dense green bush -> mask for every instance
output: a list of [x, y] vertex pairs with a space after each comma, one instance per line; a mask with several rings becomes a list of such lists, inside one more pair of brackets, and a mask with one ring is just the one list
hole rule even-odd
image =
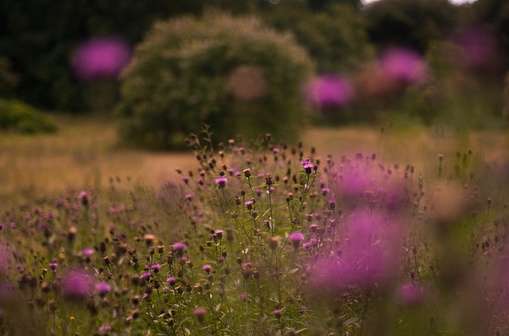
[[152, 148], [173, 148], [181, 146], [189, 133], [200, 129], [204, 123], [211, 126], [216, 138], [224, 140], [237, 133], [249, 137], [264, 132], [270, 132], [282, 141], [296, 139], [299, 126], [303, 123], [304, 106], [301, 93], [302, 87], [312, 70], [312, 64], [307, 55], [293, 40], [289, 35], [280, 34], [266, 27], [253, 17], [237, 18], [217, 13], [208, 13], [201, 19], [188, 17], [156, 24], [145, 40], [137, 48], [132, 62], [122, 75], [122, 100], [118, 109], [124, 120], [121, 134], [127, 142]]
[[22, 102], [15, 100], [0, 99], [0, 130], [10, 130], [23, 133], [46, 133], [55, 132], [57, 129], [56, 125], [46, 116], [38, 110]]
[[454, 31], [457, 21], [458, 10], [447, 0], [384, 0], [369, 5], [364, 12], [368, 23], [368, 30], [370, 38], [374, 43], [380, 46], [389, 45], [400, 45], [414, 49], [423, 52], [428, 48], [430, 42], [437, 39], [441, 39], [445, 36]]
[[267, 15], [269, 22], [278, 29], [289, 31], [293, 33], [300, 44], [306, 48], [315, 61], [320, 72], [340, 71], [351, 70], [371, 56], [372, 48], [369, 43], [366, 28], [366, 24], [362, 16], [350, 5], [336, 5], [331, 7], [326, 11], [312, 12], [305, 8], [294, 7], [290, 8], [282, 6]]

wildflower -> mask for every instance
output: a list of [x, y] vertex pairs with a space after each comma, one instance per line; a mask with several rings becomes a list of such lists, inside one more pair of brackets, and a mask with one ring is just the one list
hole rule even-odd
[[274, 250], [278, 247], [280, 239], [282, 239], [278, 236], [272, 236], [274, 237], [270, 237], [268, 243], [269, 243], [269, 247], [273, 250]]
[[170, 286], [172, 286], [176, 284], [176, 278], [172, 276], [168, 276], [166, 280], [167, 284]]
[[202, 270], [206, 272], [207, 273], [211, 273], [213, 269], [211, 265], [207, 264], [206, 264], [202, 266]]
[[416, 282], [405, 282], [398, 288], [397, 295], [399, 302], [405, 305], [413, 305], [421, 303], [424, 297], [424, 288]]
[[278, 308], [278, 309], [273, 310], [272, 314], [273, 314], [275, 318], [280, 319], [282, 315], [282, 309]]
[[221, 177], [217, 177], [215, 180], [216, 185], [221, 189], [225, 187], [228, 181], [227, 177], [223, 176], [219, 176]]
[[106, 282], [102, 281], [95, 284], [95, 289], [96, 293], [100, 295], [102, 297], [106, 296], [111, 290], [111, 286]]
[[143, 238], [147, 246], [149, 246], [153, 244], [156, 240], [157, 239], [155, 235], [148, 233], [150, 234], [145, 234]]
[[314, 167], [313, 163], [309, 160], [303, 160], [301, 163], [304, 170], [308, 175], [311, 174], [312, 171]]
[[158, 263], [154, 263], [149, 266], [149, 268], [152, 272], [157, 273], [160, 271], [161, 267], [162, 266]]
[[90, 258], [95, 252], [95, 249], [90, 247], [86, 247], [88, 248], [84, 248], [81, 252], [82, 256], [86, 258]]
[[288, 237], [295, 249], [299, 248], [299, 247], [301, 243], [304, 239], [304, 234], [301, 232], [291, 232]]
[[244, 203], [246, 207], [248, 210], [252, 210], [254, 203], [255, 205], [255, 200], [253, 199], [249, 200], [244, 202], [246, 203]]
[[54, 272], [55, 272], [58, 266], [58, 262], [56, 260], [52, 260], [49, 264], [49, 268]]
[[116, 78], [124, 67], [128, 64], [130, 57], [130, 51], [128, 46], [123, 40], [115, 38], [96, 38], [81, 44], [72, 57], [72, 66], [74, 71], [79, 78], [83, 80], [93, 80], [103, 78]]
[[178, 255], [182, 255], [185, 251], [187, 249], [187, 245], [185, 243], [181, 242], [177, 242], [173, 244], [172, 247], [173, 252], [174, 252]]
[[380, 62], [380, 66], [383, 73], [389, 80], [404, 84], [410, 84], [421, 83], [427, 79], [428, 74], [427, 66], [420, 55], [410, 50], [397, 48], [393, 48], [386, 51], [382, 56]]
[[354, 89], [348, 80], [343, 77], [335, 75], [322, 75], [312, 80], [306, 88], [308, 100], [314, 105], [320, 108], [335, 107], [342, 107], [349, 103], [354, 98]]
[[385, 214], [369, 209], [358, 209], [347, 217], [344, 230], [341, 234], [342, 239], [336, 249], [332, 251], [334, 255], [330, 254], [319, 258], [311, 266], [310, 280], [315, 289], [327, 289], [340, 292], [352, 287], [358, 287], [363, 288], [386, 282], [395, 274], [401, 256], [402, 228], [396, 219]]
[[108, 335], [112, 330], [112, 328], [110, 324], [104, 323], [106, 324], [102, 324], [98, 329], [97, 334], [102, 336], [103, 335]]
[[91, 196], [90, 192], [85, 191], [81, 191], [78, 196], [78, 199], [83, 206], [86, 207], [89, 205]]
[[224, 230], [222, 230], [218, 229], [214, 231], [214, 238], [219, 240], [222, 239], [222, 238], [224, 234]]
[[71, 270], [64, 276], [61, 282], [61, 290], [64, 296], [70, 299], [83, 299], [91, 294], [93, 288], [94, 280], [92, 276], [88, 273], [82, 270]]
[[199, 322], [203, 322], [208, 311], [207, 310], [205, 307], [198, 307], [193, 310], [193, 315], [197, 318]]
[[144, 272], [139, 276], [139, 281], [140, 279], [143, 283], [144, 282], [148, 281], [151, 277], [152, 276], [151, 272], [146, 271]]

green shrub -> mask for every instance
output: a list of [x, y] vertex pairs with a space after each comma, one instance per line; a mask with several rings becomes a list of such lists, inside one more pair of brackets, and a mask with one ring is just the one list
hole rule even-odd
[[124, 120], [121, 132], [124, 140], [130, 143], [152, 148], [172, 148], [181, 147], [190, 132], [198, 131], [204, 123], [210, 126], [216, 139], [224, 140], [236, 134], [242, 134], [248, 137], [264, 132], [269, 132], [279, 139], [289, 141], [296, 139], [299, 127], [303, 121], [304, 106], [301, 92], [302, 86], [312, 71], [312, 64], [305, 51], [300, 48], [289, 35], [280, 34], [266, 27], [253, 17], [235, 18], [221, 13], [209, 13], [200, 19], [188, 17], [156, 24], [146, 38], [137, 48], [132, 62], [122, 75], [122, 100], [117, 109]]
[[368, 24], [368, 31], [371, 41], [380, 46], [402, 45], [422, 52], [426, 51], [432, 41], [440, 39], [454, 31], [457, 22], [458, 10], [447, 0], [384, 0], [369, 5], [364, 12], [366, 16]]
[[28, 133], [32, 134], [37, 133], [48, 133], [55, 132], [57, 129], [56, 125], [46, 116], [41, 112], [33, 107], [17, 100], [12, 100], [0, 99], [0, 129], [5, 130], [10, 130], [23, 133]]
[[302, 46], [306, 48], [315, 61], [320, 72], [343, 71], [350, 71], [354, 68], [368, 59], [372, 56], [373, 51], [368, 39], [365, 20], [351, 5], [335, 5], [325, 12], [312, 12], [304, 8], [292, 7], [293, 8], [281, 7], [268, 15], [270, 23], [279, 29], [291, 31]]

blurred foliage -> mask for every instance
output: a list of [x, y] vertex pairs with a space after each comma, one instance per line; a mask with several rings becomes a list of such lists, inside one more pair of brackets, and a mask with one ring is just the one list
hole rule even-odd
[[51, 133], [56, 131], [57, 129], [56, 125], [45, 115], [40, 111], [35, 108], [17, 100], [0, 99], [0, 129], [30, 134], [39, 133]]
[[[470, 17], [478, 24], [485, 25], [491, 29], [496, 37], [502, 49], [503, 54], [502, 57], [505, 60], [509, 54], [509, 2], [502, 0], [479, 0], [471, 6]], [[507, 71], [509, 62], [505, 61], [504, 64]]]
[[287, 1], [251, 0], [242, 1], [234, 0], [194, 0], [178, 1], [156, 0], [147, 1], [125, 0], [120, 2], [111, 0], [78, 0], [71, 3], [67, 1], [33, 0], [4, 0], [0, 4], [0, 54], [11, 60], [13, 72], [19, 75], [19, 83], [15, 91], [16, 96], [32, 104], [52, 110], [61, 110], [81, 112], [92, 108], [87, 101], [88, 91], [87, 84], [81, 83], [75, 78], [70, 70], [69, 61], [73, 50], [82, 42], [92, 37], [101, 36], [121, 36], [133, 45], [140, 41], [154, 21], [188, 14], [199, 15], [207, 8], [218, 8], [232, 13], [239, 14], [260, 11], [260, 15], [264, 15], [277, 6], [290, 5], [301, 5], [314, 11], [325, 10], [332, 4], [343, 3], [351, 3], [358, 6], [359, 0], [300, 0], [296, 3]]
[[372, 3], [366, 8], [365, 13], [368, 25], [368, 32], [371, 40], [376, 44], [380, 46], [390, 46], [394, 45], [403, 46], [423, 52], [428, 48], [430, 42], [437, 39], [441, 39], [454, 31], [458, 12], [455, 7], [447, 0], [386, 0]]
[[314, 12], [304, 8], [296, 6], [288, 8], [284, 6], [279, 6], [267, 15], [267, 20], [276, 28], [293, 33], [300, 44], [305, 47], [316, 62], [319, 72], [344, 71], [351, 71], [371, 57], [374, 51], [368, 40], [364, 18], [350, 5], [336, 5], [331, 7], [326, 11]]
[[123, 137], [128, 142], [153, 148], [169, 148], [180, 147], [189, 133], [198, 131], [203, 124], [210, 125], [217, 139], [224, 140], [236, 134], [249, 137], [258, 135], [262, 132], [270, 132], [279, 139], [296, 140], [298, 129], [303, 121], [304, 105], [302, 101], [301, 88], [312, 69], [312, 64], [304, 50], [298, 46], [290, 36], [281, 34], [265, 26], [254, 17], [237, 18], [217, 13], [209, 13], [202, 19], [187, 17], [156, 24], [143, 43], [136, 49], [133, 61], [123, 74], [122, 97], [119, 110], [124, 119]]
[[8, 59], [0, 57], [0, 96], [6, 96], [11, 95], [14, 89], [17, 84], [18, 80], [17, 76], [13, 73], [11, 69], [11, 65]]

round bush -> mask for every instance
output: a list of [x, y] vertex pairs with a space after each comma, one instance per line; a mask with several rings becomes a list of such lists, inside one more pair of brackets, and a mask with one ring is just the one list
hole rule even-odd
[[209, 13], [200, 19], [187, 17], [156, 24], [143, 42], [136, 48], [133, 60], [122, 75], [122, 100], [118, 109], [123, 118], [121, 133], [126, 142], [152, 148], [177, 148], [183, 146], [185, 138], [192, 132], [197, 132], [205, 124], [210, 126], [215, 139], [223, 140], [238, 134], [249, 137], [256, 136], [263, 132], [271, 132], [278, 140], [291, 141], [297, 138], [299, 127], [303, 124], [305, 106], [302, 95], [302, 87], [312, 71], [313, 66], [305, 51], [296, 44], [291, 36], [278, 33], [264, 26], [255, 17], [235, 18], [224, 14]]
[[16, 100], [0, 99], [0, 130], [7, 130], [17, 132], [30, 134], [41, 133], [54, 133], [57, 129], [56, 125], [45, 115], [37, 109], [20, 101]]

